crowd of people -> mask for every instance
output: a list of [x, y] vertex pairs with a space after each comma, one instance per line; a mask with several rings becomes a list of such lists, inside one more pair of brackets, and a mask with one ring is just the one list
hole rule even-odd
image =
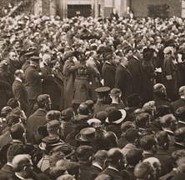
[[31, 15], [20, 15], [13, 17], [0, 18], [0, 110], [0, 180], [19, 180], [23, 179], [36, 180], [152, 180], [185, 180], [185, 174], [185, 31], [185, 19], [174, 17], [165, 19], [157, 18], [135, 18], [131, 16], [123, 18], [112, 16], [106, 19], [100, 18], [96, 19], [92, 18], [77, 17], [62, 20], [58, 17], [37, 16]]

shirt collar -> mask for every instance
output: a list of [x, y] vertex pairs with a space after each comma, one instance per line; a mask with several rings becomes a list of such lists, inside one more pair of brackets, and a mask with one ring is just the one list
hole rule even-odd
[[20, 82], [22, 82], [22, 80], [18, 77], [17, 77], [14, 79]]
[[110, 65], [112, 64], [108, 61], [105, 61], [106, 64], [110, 64]]
[[92, 165], [99, 168], [99, 169], [103, 170], [103, 169], [98, 163], [94, 162], [93, 161]]
[[179, 98], [184, 99], [185, 99], [185, 96], [182, 96]]
[[119, 172], [119, 170], [114, 167], [109, 165], [108, 168], [116, 171]]
[[22, 177], [17, 173], [15, 173], [15, 176], [22, 180], [24, 180], [26, 179]]
[[6, 163], [6, 164], [11, 167], [13, 167], [13, 165], [9, 162]]

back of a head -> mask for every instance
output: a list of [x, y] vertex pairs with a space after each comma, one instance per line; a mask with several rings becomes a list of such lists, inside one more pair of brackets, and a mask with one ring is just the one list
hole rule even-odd
[[142, 156], [143, 151], [139, 149], [131, 149], [131, 151], [130, 149], [126, 155], [126, 160], [127, 164], [132, 166], [136, 166], [136, 164], [138, 164], [143, 158], [143, 154]]
[[145, 112], [150, 113], [148, 114], [154, 115], [154, 114], [156, 110], [155, 101], [149, 101], [145, 103], [142, 108], [144, 111]]
[[118, 143], [118, 139], [115, 133], [111, 131], [108, 131], [104, 133], [103, 136], [103, 142], [104, 142], [103, 146], [104, 146], [106, 150], [109, 150], [110, 148], [117, 147]]
[[79, 114], [86, 115], [90, 114], [89, 113], [89, 109], [87, 104], [85, 103], [81, 103], [78, 108], [78, 110], [77, 110]]
[[25, 72], [21, 69], [17, 69], [14, 74], [14, 76], [18, 76], [19, 74], [23, 74]]
[[111, 97], [116, 97], [114, 98], [120, 97], [122, 93], [120, 89], [116, 88], [113, 88], [110, 92]]
[[61, 119], [61, 115], [60, 111], [54, 110], [49, 110], [51, 111], [47, 112], [46, 117], [47, 122], [48, 121], [55, 120], [60, 120]]
[[178, 128], [175, 132], [175, 140], [178, 142], [184, 142], [185, 136], [185, 127], [180, 127], [182, 128]]
[[76, 153], [78, 160], [87, 161], [89, 161], [89, 158], [93, 155], [94, 151], [92, 146], [85, 145], [81, 145], [83, 146], [79, 146], [76, 150]]
[[74, 119], [74, 116], [75, 114], [72, 108], [66, 108], [68, 109], [64, 109], [61, 113], [61, 119], [64, 121], [68, 121], [68, 122]]
[[163, 90], [164, 92], [165, 86], [163, 85], [164, 84], [158, 83], [153, 86], [153, 90], [154, 96], [161, 97], [159, 96], [163, 95]]
[[159, 146], [160, 147], [169, 146], [169, 141], [170, 141], [168, 133], [165, 131], [161, 131], [156, 134], [157, 143]]
[[176, 119], [174, 115], [172, 114], [168, 114], [166, 115], [165, 115], [160, 118], [160, 122], [163, 128], [164, 127], [165, 128], [166, 127], [170, 127], [170, 125], [172, 121], [176, 121]]
[[95, 114], [95, 118], [99, 119], [102, 123], [103, 124], [104, 124], [106, 119], [108, 115], [109, 114], [105, 111], [100, 111]]
[[133, 143], [134, 143], [137, 138], [138, 140], [139, 135], [138, 130], [134, 128], [128, 128], [130, 129], [126, 130], [125, 134], [125, 138], [128, 142]]
[[143, 113], [145, 112], [141, 113], [136, 116], [136, 121], [135, 119], [136, 126], [140, 127], [144, 127], [148, 126], [150, 119], [150, 114], [148, 113]]
[[175, 115], [178, 119], [179, 120], [184, 122], [185, 120], [185, 106], [181, 106], [183, 107], [179, 107], [175, 112]]
[[142, 162], [138, 164], [137, 164], [134, 170], [134, 174], [137, 179], [142, 180], [149, 180], [149, 179], [153, 172], [151, 165], [147, 162]]
[[94, 160], [97, 161], [102, 161], [107, 159], [107, 151], [105, 150], [99, 150], [95, 153], [94, 158]]
[[15, 124], [19, 123], [20, 119], [20, 117], [18, 115], [12, 113], [8, 114], [8, 116], [6, 118], [8, 126], [10, 127]]
[[40, 108], [44, 108], [46, 103], [49, 103], [50, 100], [50, 96], [47, 94], [42, 94], [38, 96], [37, 99], [37, 103], [39, 107]]
[[108, 151], [108, 155], [107, 162], [111, 164], [114, 164], [118, 162], [118, 161], [123, 159], [123, 155], [120, 149], [118, 148], [113, 148]]
[[156, 145], [156, 143], [155, 139], [153, 135], [147, 135], [143, 137], [140, 139], [140, 145], [143, 150], [149, 151], [153, 148], [152, 147]]
[[143, 162], [148, 162], [151, 166], [153, 169], [154, 175], [157, 177], [159, 177], [161, 172], [161, 162], [159, 161], [160, 160], [154, 157], [150, 157], [146, 159], [145, 158]]
[[20, 124], [18, 123], [14, 125], [10, 128], [10, 133], [12, 138], [14, 139], [18, 139], [19, 140], [23, 138], [24, 130], [23, 126]]

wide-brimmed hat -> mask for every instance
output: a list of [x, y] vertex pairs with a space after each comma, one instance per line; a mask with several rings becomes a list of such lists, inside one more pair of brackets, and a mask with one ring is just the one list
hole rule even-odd
[[112, 111], [108, 114], [107, 120], [106, 118], [106, 123], [119, 124], [124, 121], [124, 120], [126, 116], [126, 111], [123, 109], [121, 109], [119, 110], [116, 109]]
[[91, 142], [95, 140], [95, 137], [96, 129], [91, 127], [87, 127], [89, 128], [84, 128], [77, 134], [75, 138], [77, 141], [84, 142]]

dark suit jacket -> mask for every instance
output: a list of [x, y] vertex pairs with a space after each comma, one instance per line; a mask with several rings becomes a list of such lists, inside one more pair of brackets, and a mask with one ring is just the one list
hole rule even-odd
[[26, 125], [27, 134], [27, 138], [28, 142], [30, 142], [35, 143], [36, 137], [38, 134], [38, 128], [45, 125], [46, 123], [46, 117], [45, 117], [47, 112], [45, 110], [41, 109], [37, 109], [28, 119]]
[[129, 174], [125, 171], [120, 172], [112, 169], [108, 167], [109, 168], [107, 168], [100, 174], [106, 174], [113, 178], [115, 180], [130, 180]]
[[80, 179], [83, 180], [88, 180], [89, 176], [89, 173], [91, 169], [91, 167], [89, 163], [81, 163], [80, 161]]
[[133, 92], [133, 79], [131, 74], [127, 68], [122, 66], [123, 65], [119, 65], [116, 70], [115, 81], [115, 87], [120, 89], [122, 92], [122, 98], [123, 102], [125, 102], [128, 96], [132, 94]]
[[166, 153], [164, 150], [158, 149], [157, 154], [155, 154], [155, 157], [160, 161], [162, 166], [162, 170], [160, 175], [162, 176], [170, 172], [173, 168], [173, 162], [174, 164], [173, 160], [168, 151]]
[[111, 89], [114, 88], [115, 82], [115, 78], [116, 66], [115, 66], [112, 64], [108, 62], [106, 62], [103, 64], [102, 71], [102, 76], [104, 80], [104, 85], [110, 87]]
[[132, 56], [133, 57], [129, 57], [129, 61], [128, 68], [130, 72], [132, 75], [133, 79], [134, 93], [141, 94], [142, 90], [143, 90], [142, 85], [142, 73], [141, 62], [138, 58], [137, 60], [136, 57]]
[[171, 103], [171, 107], [174, 113], [179, 107], [181, 107], [185, 106], [185, 99], [180, 98], [180, 99], [177, 100]]
[[41, 78], [42, 78], [39, 74], [39, 72], [37, 68], [32, 66], [30, 66], [26, 69], [25, 74], [25, 86], [28, 93], [28, 99], [31, 100], [36, 100], [39, 95], [42, 94], [42, 83]]
[[6, 164], [1, 168], [0, 173], [0, 175], [7, 176], [5, 177], [12, 178], [14, 174], [14, 172], [13, 167], [7, 164]]
[[90, 167], [89, 176], [89, 180], [93, 180], [103, 171], [101, 169], [93, 165]]
[[28, 109], [28, 102], [29, 104], [28, 98], [28, 94], [25, 87], [23, 83], [17, 80], [15, 80], [12, 85], [12, 91], [15, 98], [20, 102], [21, 108], [23, 110], [26, 112]]

